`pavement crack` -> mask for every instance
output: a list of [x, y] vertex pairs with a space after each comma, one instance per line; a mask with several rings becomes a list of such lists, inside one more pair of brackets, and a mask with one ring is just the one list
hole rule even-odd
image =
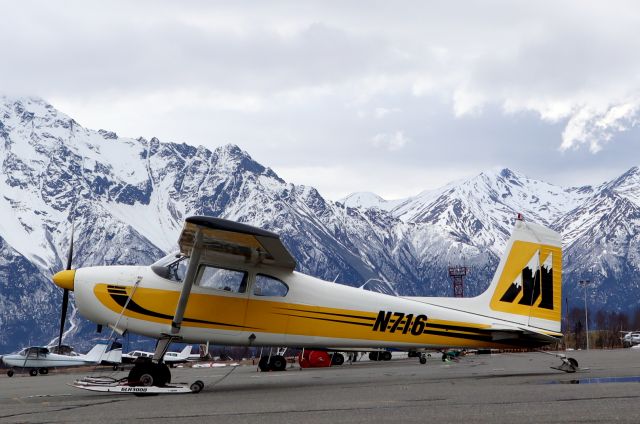
[[0, 419], [7, 418], [13, 418], [23, 416], [38, 414], [44, 414], [54, 412], [58, 412], [77, 409], [94, 406], [98, 406], [118, 402], [120, 402], [124, 399], [114, 399], [109, 401], [94, 403], [87, 403], [76, 405], [72, 405], [55, 409], [49, 409], [46, 411], [39, 410], [37, 411], [24, 412], [12, 414], [4, 415], [0, 415]]

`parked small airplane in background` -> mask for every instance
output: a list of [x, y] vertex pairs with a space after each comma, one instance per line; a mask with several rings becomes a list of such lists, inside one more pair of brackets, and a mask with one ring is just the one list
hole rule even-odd
[[[179, 239], [180, 252], [169, 255], [150, 266], [104, 266], [65, 270], [54, 275], [53, 282], [67, 292], [74, 289], [76, 305], [80, 314], [97, 324], [107, 326], [120, 334], [127, 331], [155, 338], [158, 342], [152, 360], [138, 362], [128, 374], [128, 384], [161, 387], [170, 382], [171, 375], [166, 363], [166, 352], [172, 342], [195, 343], [214, 341], [217, 345], [315, 347], [355, 348], [363, 350], [384, 347], [406, 350], [447, 347], [472, 348], [533, 348], [555, 343], [560, 339], [561, 315], [562, 242], [559, 233], [539, 225], [526, 222], [519, 216], [493, 279], [485, 293], [473, 298], [399, 297], [324, 281], [295, 271], [296, 262], [276, 234], [259, 228], [218, 218], [196, 216], [187, 218]], [[574, 372], [579, 368], [576, 360], [557, 355], [563, 361], [558, 370]], [[280, 362], [285, 359], [274, 354], [269, 361]]]
[[[180, 352], [168, 352], [165, 354], [164, 361], [170, 368], [177, 364], [185, 363], [189, 361], [199, 359], [199, 355], [195, 356], [191, 355], [192, 346], [188, 345]], [[122, 363], [135, 363], [140, 358], [147, 358], [152, 359], [155, 353], [136, 350], [122, 355]]]
[[35, 376], [39, 373], [43, 375], [48, 374], [49, 368], [58, 367], [70, 367], [92, 365], [96, 365], [105, 361], [111, 363], [120, 363], [121, 349], [115, 349], [107, 352], [108, 342], [99, 342], [86, 354], [79, 354], [69, 350], [69, 354], [52, 353], [49, 347], [34, 346], [25, 348], [18, 353], [6, 355], [3, 355], [0, 359], [7, 366], [12, 367], [7, 371], [7, 375], [11, 378], [14, 374], [14, 368], [29, 369], [30, 376]]

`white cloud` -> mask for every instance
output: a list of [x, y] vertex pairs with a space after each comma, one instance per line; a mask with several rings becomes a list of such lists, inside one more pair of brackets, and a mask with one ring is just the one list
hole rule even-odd
[[[520, 143], [545, 142], [546, 156], [563, 152], [564, 167], [580, 167], [583, 152], [603, 154], [614, 150], [637, 124], [640, 113], [640, 55], [632, 54], [640, 49], [640, 9], [635, 1], [586, 2], [436, 1], [409, 1], [401, 8], [390, 2], [372, 1], [364, 15], [361, 1], [306, 3], [287, 1], [260, 3], [188, 1], [116, 1], [98, 3], [69, 0], [64, 8], [55, 3], [26, 0], [7, 4], [0, 15], [0, 38], [12, 41], [3, 46], [0, 92], [38, 95], [50, 100], [84, 125], [114, 130], [122, 135], [151, 136], [213, 147], [230, 141], [238, 144], [269, 166], [351, 166], [354, 160], [377, 165], [377, 172], [392, 182], [401, 169], [437, 168], [450, 145], [467, 155], [459, 169], [473, 169], [499, 161], [517, 169], [531, 163]], [[633, 155], [607, 156], [609, 166], [625, 167]], [[540, 170], [548, 176], [562, 166]], [[353, 177], [352, 191], [360, 190]]]
[[374, 146], [380, 148], [384, 148], [389, 151], [396, 151], [402, 149], [409, 141], [402, 131], [397, 131], [394, 133], [389, 134], [387, 133], [381, 133], [376, 135], [372, 138], [372, 142]]
[[401, 111], [399, 108], [392, 108], [378, 107], [374, 109], [374, 116], [379, 119], [383, 118], [388, 115], [393, 113], [397, 113]]
[[602, 150], [605, 144], [609, 142], [616, 133], [625, 131], [638, 125], [638, 114], [640, 107], [640, 100], [633, 100], [626, 103], [623, 103], [600, 109], [585, 107], [580, 110], [571, 117], [564, 130], [562, 136], [561, 150], [575, 149], [583, 144], [587, 144], [591, 152], [595, 154]]

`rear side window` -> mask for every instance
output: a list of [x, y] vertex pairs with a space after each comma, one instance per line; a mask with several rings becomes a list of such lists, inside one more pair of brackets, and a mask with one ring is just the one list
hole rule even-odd
[[288, 293], [288, 286], [283, 282], [277, 278], [262, 274], [257, 274], [255, 280], [253, 292], [254, 296], [260, 296], [283, 297]]
[[207, 265], [202, 265], [199, 270], [198, 285], [201, 287], [226, 291], [237, 293], [244, 293], [246, 289], [247, 276], [246, 272], [221, 268]]

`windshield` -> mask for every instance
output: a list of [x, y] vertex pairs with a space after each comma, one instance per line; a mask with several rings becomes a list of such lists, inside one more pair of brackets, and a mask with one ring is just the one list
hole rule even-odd
[[178, 252], [174, 252], [164, 257], [151, 265], [152, 270], [158, 275], [163, 278], [178, 282], [182, 282], [185, 276], [189, 261], [188, 257], [182, 255]]

